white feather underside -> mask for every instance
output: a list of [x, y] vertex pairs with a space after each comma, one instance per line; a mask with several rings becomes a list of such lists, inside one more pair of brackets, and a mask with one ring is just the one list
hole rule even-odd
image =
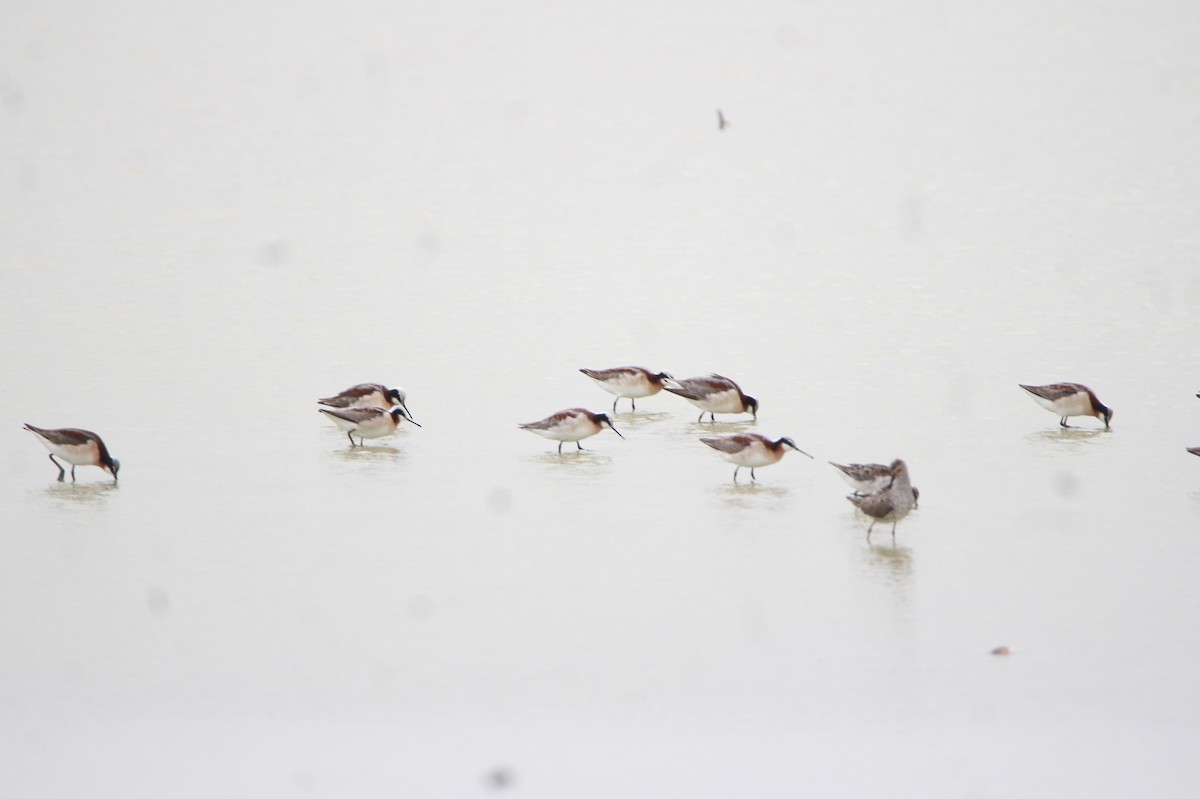
[[594, 435], [600, 431], [601, 426], [594, 423], [586, 416], [579, 414], [570, 416], [549, 427], [542, 428], [526, 426], [522, 428], [548, 439], [566, 442], [576, 442]]
[[386, 436], [396, 431], [399, 424], [393, 421], [390, 413], [384, 412], [357, 422], [329, 413], [324, 414], [336, 424], [342, 431], [349, 432], [362, 438], [376, 438]]
[[607, 392], [622, 398], [643, 398], [657, 393], [662, 387], [651, 382], [642, 373], [622, 373], [616, 377], [605, 379], [590, 378]]
[[1042, 407], [1061, 417], [1080, 416], [1088, 416], [1095, 415], [1087, 392], [1080, 391], [1068, 396], [1052, 400], [1047, 399], [1036, 394], [1030, 393], [1031, 398]]
[[696, 399], [687, 398], [690, 403], [704, 411], [716, 413], [739, 413], [743, 411], [743, 407], [739, 392], [735, 389], [729, 389], [718, 392]]
[[98, 448], [94, 442], [89, 440], [86, 444], [78, 445], [66, 445], [56, 444], [35, 433], [35, 435], [51, 453], [61, 458], [72, 465], [93, 465], [98, 463]]

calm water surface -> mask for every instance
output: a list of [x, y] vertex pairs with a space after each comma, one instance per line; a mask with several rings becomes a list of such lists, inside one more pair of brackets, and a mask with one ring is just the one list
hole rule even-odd
[[[926, 3], [616, 4], [572, 14], [555, 6], [238, 4], [10, 3], [0, 15], [0, 641], [0, 785], [7, 796], [469, 796], [505, 791], [524, 796], [1194, 796], [1200, 727], [1200, 460], [1183, 451], [1200, 443], [1198, 216], [1200, 204], [1200, 14], [1188, 3], [987, 3], [969, 8]], [[760, 418], [698, 425], [693, 407], [664, 393], [614, 417], [625, 441], [606, 431], [568, 454], [516, 427], [568, 406], [607, 410], [612, 400], [576, 371], [633, 363], [686, 376], [718, 370], [761, 400]], [[418, 428], [357, 448], [316, 412], [314, 399], [367, 379], [405, 386]], [[889, 461], [907, 459], [922, 503], [892, 537], [855, 514], [829, 461]], [[22, 423], [96, 429], [123, 464], [119, 486], [89, 468], [64, 485]], [[793, 437], [815, 460], [793, 453], [746, 484], [697, 437], [748, 429]], [[1085, 381], [1116, 411], [1111, 432], [1086, 419], [1065, 432], [1017, 384]]]

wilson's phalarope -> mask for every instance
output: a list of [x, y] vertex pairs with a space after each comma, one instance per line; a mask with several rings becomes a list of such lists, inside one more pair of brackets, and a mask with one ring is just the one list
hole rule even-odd
[[1059, 416], [1061, 427], [1068, 427], [1067, 418], [1071, 416], [1092, 416], [1102, 420], [1107, 428], [1114, 413], [1112, 409], [1100, 402], [1093, 391], [1084, 385], [1073, 383], [1057, 383], [1040, 386], [1019, 384], [1021, 388], [1028, 392], [1036, 403]]
[[57, 455], [71, 465], [71, 478], [75, 482], [75, 465], [94, 465], [111, 474], [116, 481], [120, 465], [119, 461], [111, 456], [101, 438], [93, 432], [76, 428], [53, 429], [41, 429], [25, 423], [24, 428], [34, 434], [50, 452], [49, 458], [59, 470], [58, 481], [64, 481], [65, 470], [53, 455]]
[[355, 445], [353, 436], [358, 434], [361, 446], [365, 438], [380, 438], [395, 433], [402, 421], [406, 419], [413, 424], [420, 427], [403, 406], [394, 406], [389, 410], [379, 407], [352, 407], [333, 410], [324, 408], [317, 409], [330, 417], [339, 428], [346, 432], [351, 444]]
[[632, 410], [636, 410], [636, 398], [642, 398], [656, 394], [662, 389], [664, 380], [672, 378], [670, 374], [665, 372], [655, 373], [641, 367], [630, 366], [602, 370], [580, 369], [581, 372], [593, 380], [606, 391], [615, 395], [612, 412], [616, 414], [617, 402], [620, 398], [630, 398]]
[[335, 408], [370, 407], [390, 408], [397, 405], [408, 411], [406, 404], [406, 392], [401, 388], [388, 388], [381, 384], [364, 383], [349, 388], [334, 396], [318, 400], [319, 404]]
[[907, 515], [916, 506], [916, 493], [911, 485], [905, 461], [897, 459], [889, 466], [892, 479], [888, 487], [875, 493], [862, 497], [850, 495], [846, 498], [865, 513], [873, 518], [867, 533], [868, 541], [874, 525], [877, 521], [891, 521], [893, 539], [895, 535], [896, 523]]
[[750, 467], [752, 480], [756, 479], [754, 469], [776, 463], [784, 456], [786, 446], [811, 458], [810, 454], [799, 449], [790, 438], [784, 437], [773, 441], [765, 436], [755, 433], [740, 433], [736, 434], [699, 438], [701, 442], [718, 451], [726, 461], [734, 463], [736, 468], [732, 479], [737, 483], [737, 474], [741, 467]]
[[573, 408], [560, 411], [537, 422], [520, 424], [519, 427], [548, 439], [559, 441], [558, 451], [561, 455], [563, 442], [575, 442], [579, 450], [583, 449], [579, 441], [596, 434], [606, 427], [613, 430], [619, 437], [624, 438], [612, 424], [611, 419], [604, 413], [597, 414], [582, 408]]
[[669, 392], [681, 396], [703, 411], [697, 421], [702, 421], [705, 412], [709, 413], [715, 423], [715, 412], [728, 413], [742, 413], [749, 412], [756, 420], [759, 403], [755, 398], [745, 395], [734, 381], [717, 374], [679, 380], [669, 378], [663, 381], [663, 388]]

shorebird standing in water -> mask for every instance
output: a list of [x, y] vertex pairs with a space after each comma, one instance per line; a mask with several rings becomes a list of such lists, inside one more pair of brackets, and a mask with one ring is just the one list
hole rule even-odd
[[594, 381], [607, 392], [615, 395], [612, 412], [616, 414], [617, 402], [620, 398], [630, 398], [632, 410], [636, 411], [636, 398], [641, 398], [657, 394], [663, 387], [663, 381], [672, 377], [668, 372], [654, 373], [641, 367], [630, 366], [602, 370], [582, 369], [578, 370]]
[[318, 400], [319, 404], [335, 408], [374, 407], [390, 408], [397, 405], [403, 408], [407, 414], [408, 410], [406, 403], [406, 392], [401, 388], [388, 388], [381, 384], [364, 383], [349, 388], [334, 396]]
[[670, 378], [664, 380], [663, 388], [669, 392], [684, 398], [702, 410], [697, 422], [703, 421], [703, 415], [707, 412], [715, 423], [715, 412], [726, 413], [750, 413], [756, 419], [759, 403], [755, 398], [745, 395], [735, 382], [721, 375], [711, 374], [706, 376], [677, 380]]
[[363, 445], [364, 438], [380, 438], [395, 433], [402, 421], [406, 420], [419, 427], [403, 406], [396, 406], [388, 410], [381, 407], [354, 407], [338, 409], [319, 408], [318, 410], [329, 417], [342, 430], [346, 432], [351, 444], [355, 445], [353, 435], [359, 435], [359, 446]]
[[848, 500], [873, 519], [868, 529], [867, 537], [868, 542], [875, 523], [879, 521], [892, 521], [892, 535], [894, 540], [896, 523], [905, 517], [916, 505], [915, 492], [911, 485], [905, 461], [897, 459], [893, 461], [889, 468], [892, 478], [887, 488], [864, 497], [848, 496]]
[[1060, 424], [1064, 428], [1068, 427], [1067, 418], [1073, 416], [1092, 416], [1102, 420], [1108, 429], [1114, 411], [1100, 402], [1093, 391], [1084, 385], [1073, 383], [1057, 383], [1040, 386], [1019, 384], [1021, 388], [1028, 392], [1037, 404], [1061, 417]]
[[611, 419], [604, 413], [597, 414], [582, 408], [574, 408], [560, 411], [537, 422], [520, 424], [519, 427], [548, 439], [559, 441], [558, 454], [562, 455], [562, 443], [567, 442], [576, 442], [578, 450], [582, 451], [581, 440], [596, 434], [606, 427], [623, 438], [613, 425]]
[[784, 437], [773, 441], [765, 436], [755, 433], [740, 433], [730, 435], [703, 437], [699, 441], [719, 452], [725, 460], [735, 464], [733, 480], [736, 484], [738, 471], [743, 467], [750, 467], [751, 479], [756, 480], [754, 469], [776, 463], [782, 459], [788, 447], [811, 458], [810, 454], [799, 449], [791, 438]]
[[116, 482], [120, 465], [119, 461], [110, 455], [104, 443], [99, 436], [90, 431], [72, 428], [54, 429], [41, 429], [26, 423], [23, 428], [34, 434], [50, 452], [49, 458], [59, 470], [58, 482], [64, 481], [65, 469], [53, 456], [57, 455], [71, 465], [72, 482], [75, 482], [75, 465], [94, 465], [111, 474]]

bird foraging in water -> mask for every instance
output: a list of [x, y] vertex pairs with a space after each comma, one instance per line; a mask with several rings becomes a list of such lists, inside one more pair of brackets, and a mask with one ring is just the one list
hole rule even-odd
[[846, 498], [873, 519], [868, 529], [867, 537], [869, 541], [874, 524], [879, 521], [892, 521], [892, 535], [894, 540], [896, 523], [905, 517], [916, 505], [915, 492], [911, 485], [906, 464], [903, 460], [897, 459], [890, 466], [891, 481], [887, 487], [875, 493], [862, 497], [850, 495]]
[[1028, 392], [1036, 403], [1059, 416], [1061, 427], [1068, 427], [1067, 418], [1073, 416], [1092, 416], [1102, 420], [1106, 428], [1110, 427], [1109, 422], [1114, 414], [1113, 410], [1100, 402], [1093, 391], [1084, 385], [1073, 383], [1057, 383], [1040, 386], [1018, 384], [1021, 388]]
[[406, 391], [401, 388], [388, 388], [381, 384], [365, 383], [356, 385], [341, 392], [334, 396], [318, 400], [319, 404], [334, 408], [375, 407], [390, 408], [397, 405], [408, 411], [406, 404]]
[[50, 452], [49, 458], [59, 470], [58, 481], [65, 481], [65, 468], [53, 457], [57, 455], [71, 465], [72, 482], [75, 482], [75, 465], [94, 465], [111, 474], [116, 482], [120, 465], [119, 461], [110, 455], [104, 443], [99, 436], [90, 431], [72, 428], [54, 429], [41, 429], [26, 423], [23, 428], [34, 434]]
[[403, 406], [396, 406], [388, 410], [381, 407], [354, 407], [338, 409], [319, 408], [318, 410], [329, 417], [342, 430], [346, 432], [351, 444], [355, 445], [353, 435], [359, 435], [358, 445], [363, 445], [364, 438], [380, 438], [395, 433], [402, 421], [406, 420], [419, 427]]
[[617, 402], [620, 398], [631, 398], [631, 409], [636, 411], [636, 398], [641, 398], [657, 394], [663, 387], [663, 381], [672, 377], [668, 372], [654, 373], [641, 367], [631, 366], [599, 370], [582, 368], [578, 370], [590, 378], [606, 391], [615, 395], [612, 412], [616, 414]]
[[560, 411], [544, 419], [535, 422], [520, 424], [519, 427], [548, 439], [559, 441], [558, 454], [562, 455], [562, 444], [566, 442], [576, 442], [578, 450], [583, 451], [580, 441], [598, 433], [606, 427], [623, 439], [622, 434], [614, 427], [610, 418], [604, 413], [597, 414], [582, 408], [573, 408]]
[[684, 398], [702, 410], [697, 422], [703, 421], [703, 415], [707, 412], [715, 423], [715, 412], [728, 413], [750, 413], [756, 420], [759, 403], [755, 398], [744, 394], [735, 382], [721, 375], [711, 374], [706, 376], [677, 380], [670, 378], [663, 381], [663, 388], [669, 392]]
[[754, 469], [776, 463], [783, 457], [788, 447], [811, 458], [810, 454], [799, 449], [791, 438], [784, 437], [773, 441], [765, 436], [755, 433], [740, 433], [730, 435], [701, 437], [700, 441], [719, 452], [725, 460], [736, 464], [733, 479], [737, 483], [737, 474], [741, 467], [749, 467], [752, 480], [756, 480]]

